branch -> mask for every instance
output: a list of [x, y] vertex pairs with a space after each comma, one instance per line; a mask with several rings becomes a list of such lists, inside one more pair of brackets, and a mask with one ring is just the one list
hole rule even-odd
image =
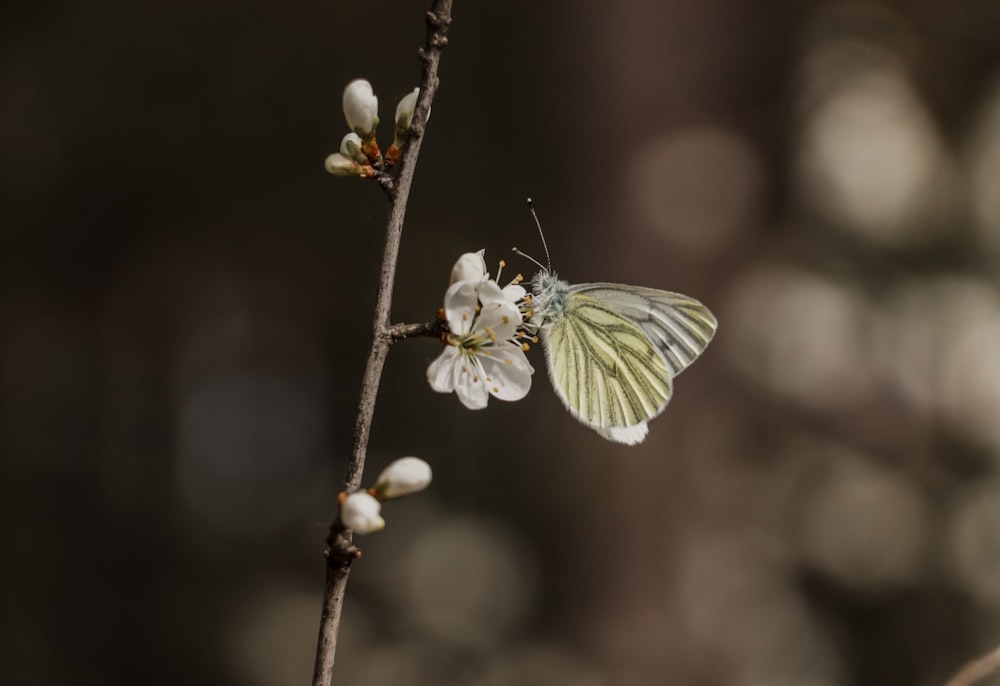
[[[438, 70], [442, 50], [447, 44], [447, 33], [451, 20], [452, 0], [433, 0], [431, 9], [427, 14], [428, 27], [426, 45], [419, 53], [423, 64], [418, 102], [415, 108], [406, 145], [399, 162], [399, 172], [395, 183], [379, 182], [391, 198], [373, 325], [373, 338], [363, 378], [351, 456], [343, 489], [349, 493], [359, 489], [362, 477], [377, 393], [386, 357], [394, 335], [390, 322], [391, 299], [407, 202], [429, 110], [439, 85]], [[351, 562], [361, 554], [352, 544], [350, 532], [345, 530], [338, 517], [331, 526], [328, 542], [326, 582], [312, 686], [329, 686], [331, 682], [342, 608]]]
[[948, 681], [945, 686], [968, 686], [1000, 670], [1000, 647], [997, 648], [985, 655], [971, 661], [962, 667], [959, 672]]
[[439, 338], [447, 332], [446, 322], [441, 319], [437, 319], [436, 321], [428, 323], [402, 324], [393, 324], [390, 330], [391, 340], [396, 341], [416, 337], [430, 337]]

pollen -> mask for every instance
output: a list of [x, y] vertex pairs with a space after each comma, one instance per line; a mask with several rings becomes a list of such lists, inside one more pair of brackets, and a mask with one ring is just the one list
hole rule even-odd
[[462, 373], [468, 373], [468, 369], [467, 366], [463, 365], [461, 369]]
[[507, 364], [513, 364], [513, 360], [511, 358], [507, 358], [503, 361]]
[[520, 284], [524, 279], [523, 275], [520, 273], [518, 273], [515, 278], [514, 281], [515, 284]]
[[490, 350], [482, 350], [483, 354], [487, 356], [492, 356], [492, 351]]
[[479, 379], [478, 375], [474, 375], [473, 377], [473, 381], [474, 383], [478, 383]]
[[509, 322], [509, 317], [505, 315], [502, 318], [502, 320], [504, 324], [508, 324]]
[[499, 392], [499, 388], [495, 386], [492, 389], [494, 393], [498, 393]]

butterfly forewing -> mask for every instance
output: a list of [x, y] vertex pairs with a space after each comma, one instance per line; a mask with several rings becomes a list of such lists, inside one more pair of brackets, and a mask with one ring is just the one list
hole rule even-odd
[[672, 375], [676, 376], [689, 366], [704, 350], [714, 335], [718, 323], [713, 314], [698, 301], [681, 294], [649, 288], [608, 283], [589, 283], [572, 286], [569, 293], [587, 296], [600, 302], [609, 310], [619, 313], [637, 325], [649, 338], [663, 356]]
[[656, 340], [629, 316], [621, 315], [614, 304], [587, 292], [577, 291], [566, 297], [564, 314], [543, 329], [550, 375], [558, 394], [574, 416], [594, 428], [612, 428], [631, 427], [643, 423], [661, 412], [670, 399], [672, 371]]

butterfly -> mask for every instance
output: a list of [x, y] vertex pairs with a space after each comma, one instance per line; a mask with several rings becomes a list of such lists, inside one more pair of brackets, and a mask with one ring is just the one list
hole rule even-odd
[[705, 349], [717, 330], [717, 320], [707, 307], [686, 295], [650, 288], [610, 283], [571, 284], [558, 278], [550, 267], [541, 267], [532, 280], [532, 327], [537, 331], [545, 353], [550, 379], [558, 396], [572, 416], [608, 440], [630, 445], [641, 443], [648, 433], [648, 421], [662, 413], [671, 398], [674, 378], [687, 368]]

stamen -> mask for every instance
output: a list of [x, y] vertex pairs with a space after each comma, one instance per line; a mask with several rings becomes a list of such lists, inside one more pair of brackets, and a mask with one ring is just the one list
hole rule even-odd
[[521, 347], [522, 351], [527, 352], [530, 348], [529, 344], [527, 343], [522, 343]]

